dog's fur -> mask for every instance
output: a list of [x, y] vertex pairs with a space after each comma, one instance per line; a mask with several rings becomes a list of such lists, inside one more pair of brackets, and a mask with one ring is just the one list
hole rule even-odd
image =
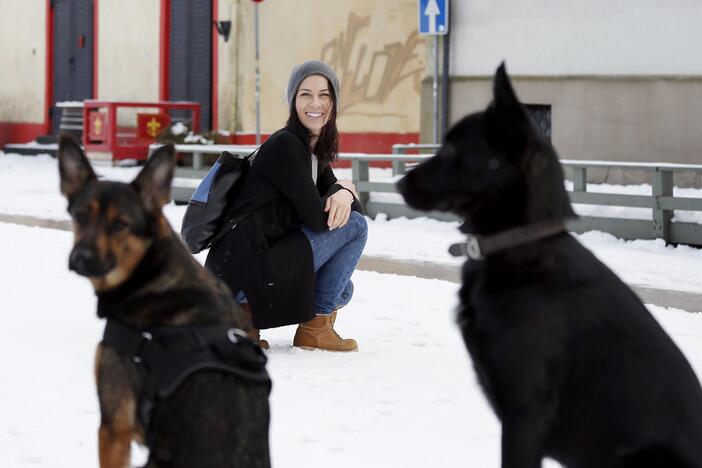
[[[72, 138], [65, 136], [61, 138], [58, 154], [61, 192], [69, 200], [68, 208], [73, 220], [75, 242], [69, 260], [70, 269], [90, 279], [98, 298], [98, 316], [116, 319], [140, 330], [155, 326], [228, 324], [239, 329], [250, 330], [250, 323], [225, 286], [197, 263], [168, 224], [160, 209], [170, 199], [170, 188], [175, 162], [174, 148], [170, 145], [157, 150], [131, 184], [98, 180], [82, 150]], [[199, 371], [186, 379], [170, 397], [158, 401], [151, 422], [149, 467], [270, 467], [268, 440], [269, 409], [268, 404], [269, 387], [216, 371]], [[143, 383], [134, 361], [101, 344], [97, 347], [95, 369], [101, 414], [99, 434], [99, 458], [101, 467], [129, 467], [131, 439], [144, 442], [144, 431], [137, 416], [138, 398]]]
[[[459, 325], [482, 388], [502, 424], [502, 467], [538, 468], [546, 455], [569, 467], [702, 467], [702, 394], [699, 381], [685, 358], [632, 291], [569, 234], [565, 232], [488, 255], [484, 260], [469, 260], [464, 264], [460, 294]], [[438, 209], [457, 213], [465, 220], [461, 231], [485, 236], [540, 222], [564, 220], [574, 216], [563, 183], [563, 175], [557, 156], [517, 99], [502, 64], [495, 76], [493, 101], [485, 111], [467, 116], [449, 131], [438, 154], [407, 174], [397, 185], [409, 205], [422, 210]]]

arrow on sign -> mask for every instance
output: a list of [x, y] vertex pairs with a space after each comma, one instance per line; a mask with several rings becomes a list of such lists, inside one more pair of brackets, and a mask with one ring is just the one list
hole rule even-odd
[[426, 9], [425, 7], [424, 15], [428, 16], [429, 30], [429, 34], [436, 34], [436, 18], [440, 13], [439, 7], [436, 0], [429, 0]]

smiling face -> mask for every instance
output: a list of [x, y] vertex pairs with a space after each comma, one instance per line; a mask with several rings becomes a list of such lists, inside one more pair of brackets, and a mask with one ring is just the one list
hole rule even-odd
[[330, 87], [326, 77], [319, 75], [310, 75], [302, 81], [297, 91], [295, 99], [295, 107], [298, 118], [304, 127], [308, 129], [311, 134], [315, 136], [319, 136], [323, 127], [329, 120], [331, 113], [333, 104]]

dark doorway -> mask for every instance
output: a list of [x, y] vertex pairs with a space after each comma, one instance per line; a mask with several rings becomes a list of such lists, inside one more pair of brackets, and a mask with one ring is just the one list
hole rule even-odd
[[212, 72], [212, 0], [171, 0], [169, 51], [169, 81], [168, 99], [172, 101], [195, 101], [201, 104], [201, 119], [200, 126], [201, 130], [209, 130], [211, 126]]
[[61, 110], [55, 107], [57, 102], [70, 101], [81, 101], [92, 98], [93, 86], [93, 0], [52, 0], [53, 16], [53, 96], [51, 111], [51, 117], [52, 133], [58, 133], [61, 114]]

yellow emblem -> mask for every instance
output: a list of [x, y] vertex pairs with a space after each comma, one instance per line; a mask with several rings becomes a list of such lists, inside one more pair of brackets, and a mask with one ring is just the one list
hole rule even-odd
[[150, 121], [147, 124], [147, 131], [148, 135], [152, 137], [156, 137], [157, 136], [162, 125], [161, 124], [155, 117], [152, 117]]
[[103, 124], [102, 120], [101, 120], [99, 115], [94, 119], [93, 126], [95, 135], [97, 136], [101, 135]]

